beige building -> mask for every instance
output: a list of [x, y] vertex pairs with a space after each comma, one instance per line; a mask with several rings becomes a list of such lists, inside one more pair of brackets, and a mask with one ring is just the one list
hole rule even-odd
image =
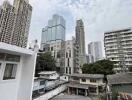
[[51, 52], [52, 56], [54, 57], [56, 61], [56, 65], [58, 68], [57, 69], [60, 73], [64, 73], [65, 63], [65, 42], [63, 41], [56, 41], [54, 42], [54, 41], [48, 44], [43, 45], [43, 52]]
[[14, 10], [16, 9], [7, 1], [4, 1], [2, 6], [0, 8], [0, 41], [2, 42], [11, 44], [11, 41], [13, 33], [13, 28], [15, 16]]
[[0, 41], [3, 42], [10, 44], [19, 46], [20, 47], [24, 47], [24, 49], [27, 45], [28, 36], [29, 32], [30, 22], [31, 18], [32, 8], [28, 1], [29, 0], [14, 0], [14, 4], [13, 5], [9, 5], [11, 4], [7, 1], [4, 1], [3, 5], [2, 6], [1, 8], [0, 6]]
[[82, 20], [80, 19], [81, 20], [77, 20], [76, 23], [76, 43], [78, 44], [79, 48], [79, 58], [80, 66], [82, 66], [85, 62], [86, 64], [86, 58], [85, 45], [85, 38], [84, 25]]
[[22, 47], [27, 47], [27, 43], [29, 31], [30, 23], [31, 19], [32, 9], [31, 5], [30, 5], [28, 0], [14, 0], [14, 4], [13, 5], [15, 8], [15, 14], [18, 16], [15, 16], [14, 30], [13, 31], [12, 44], [15, 45]]
[[122, 70], [128, 70], [126, 69], [130, 66], [132, 66], [132, 31], [129, 27], [128, 29], [114, 30], [116, 31], [106, 32], [104, 35], [104, 42], [105, 50], [106, 58], [112, 61], [118, 62], [115, 65]]
[[74, 37], [73, 36], [72, 40], [67, 40], [65, 43], [65, 74], [68, 74], [79, 73], [80, 68], [79, 65], [79, 57], [78, 59], [79, 55], [79, 49], [77, 48], [79, 48], [77, 44], [76, 45], [76, 41]]
[[85, 96], [94, 95], [98, 95], [103, 93], [105, 84], [104, 81], [104, 75], [98, 74], [73, 74], [69, 76], [69, 84], [67, 85], [68, 87], [68, 94], [82, 95]]

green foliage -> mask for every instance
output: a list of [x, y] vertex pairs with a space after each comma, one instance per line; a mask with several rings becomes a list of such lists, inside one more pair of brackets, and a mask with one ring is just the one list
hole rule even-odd
[[54, 58], [52, 56], [50, 52], [45, 52], [47, 53], [42, 53], [38, 54], [37, 60], [36, 63], [36, 74], [42, 71], [55, 71], [56, 69], [56, 63], [55, 65], [56, 62]]
[[98, 61], [94, 63], [88, 64], [84, 64], [82, 68], [82, 72], [86, 74], [105, 74], [103, 75], [113, 74], [114, 73], [113, 70], [114, 66], [114, 62], [107, 60], [102, 60]]

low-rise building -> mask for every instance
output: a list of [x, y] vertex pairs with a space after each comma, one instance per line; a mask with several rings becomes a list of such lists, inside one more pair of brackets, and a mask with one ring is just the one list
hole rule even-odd
[[44, 71], [39, 73], [40, 77], [41, 78], [48, 79], [51, 80], [49, 79], [54, 80], [59, 79], [59, 74], [55, 71]]
[[69, 76], [69, 84], [67, 85], [68, 87], [68, 94], [73, 94], [86, 96], [91, 95], [98, 95], [102, 93], [103, 93], [105, 84], [104, 81], [104, 75], [98, 74], [73, 74]]
[[132, 100], [130, 99], [125, 99], [128, 98], [132, 98], [132, 95], [129, 94], [132, 94], [132, 73], [118, 73], [120, 74], [108, 75], [107, 77], [108, 83], [107, 87], [107, 91], [108, 97], [107, 95], [107, 100], [114, 100], [118, 98], [116, 97], [121, 98], [118, 100]]
[[32, 88], [34, 72], [35, 68], [36, 60], [37, 53], [33, 51], [23, 48], [0, 42], [0, 98], [3, 100], [31, 100], [32, 98]]
[[39, 96], [45, 95], [45, 94], [50, 92], [51, 91], [52, 91], [62, 85], [68, 82], [62, 79], [64, 78], [60, 79], [59, 77], [60, 77], [57, 73], [56, 71], [44, 71], [39, 73], [40, 77], [35, 77], [34, 79], [33, 92], [33, 96], [32, 94], [33, 99], [38, 98], [39, 98]]

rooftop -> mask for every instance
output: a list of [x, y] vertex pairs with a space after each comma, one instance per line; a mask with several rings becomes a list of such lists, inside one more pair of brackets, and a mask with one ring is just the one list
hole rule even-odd
[[91, 98], [83, 96], [71, 95], [63, 94], [61, 94], [51, 99], [52, 100], [91, 100]]
[[106, 35], [108, 33], [115, 33], [122, 32], [126, 32], [131, 31], [131, 28], [127, 28], [125, 29], [119, 29], [106, 32], [105, 31]]
[[96, 79], [100, 78], [98, 79], [103, 78], [104, 78], [104, 75], [102, 74], [73, 74], [69, 76], [74, 77], [87, 78], [98, 78]]
[[49, 75], [54, 74], [58, 72], [55, 71], [43, 71], [38, 74]]
[[32, 55], [33, 53], [34, 52], [28, 49], [19, 47], [14, 45], [6, 44], [7, 43], [0, 42], [0, 52], [7, 53], [15, 54], [22, 55]]
[[108, 81], [108, 83], [113, 85], [120, 84], [131, 84], [132, 82], [132, 73], [128, 72], [130, 73], [121, 73], [112, 75], [108, 75], [107, 77]]

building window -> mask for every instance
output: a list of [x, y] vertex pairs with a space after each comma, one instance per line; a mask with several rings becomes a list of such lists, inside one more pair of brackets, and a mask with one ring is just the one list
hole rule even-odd
[[0, 64], [0, 75], [1, 73], [1, 62]]
[[82, 78], [81, 80], [82, 82], [86, 82], [86, 79]]
[[66, 51], [66, 58], [68, 58], [68, 53]]
[[60, 52], [61, 51], [57, 52], [57, 58], [58, 58], [62, 57], [60, 56]]
[[69, 74], [71, 74], [71, 67], [69, 67]]
[[90, 82], [95, 83], [96, 83], [96, 79], [90, 79]]
[[43, 51], [45, 51], [45, 48], [43, 48]]
[[68, 68], [66, 66], [66, 75], [68, 72]]
[[0, 60], [10, 61], [19, 62], [20, 62], [20, 56], [16, 55], [13, 55], [4, 53], [0, 53]]
[[69, 57], [71, 57], [71, 50], [69, 50]]
[[8, 54], [6, 54], [6, 61], [9, 61], [20, 62], [20, 56]]
[[69, 57], [67, 62], [68, 68], [69, 66]]
[[0, 60], [4, 60], [5, 56], [5, 54], [4, 53], [0, 53]]
[[89, 87], [89, 91], [92, 93], [96, 93], [97, 91], [96, 92], [97, 88], [95, 87]]
[[53, 47], [51, 47], [51, 51], [53, 51]]
[[40, 81], [40, 85], [44, 85], [45, 83], [45, 81]]
[[3, 80], [14, 79], [15, 79], [17, 70], [17, 64], [13, 64], [7, 63], [5, 67], [4, 75]]

